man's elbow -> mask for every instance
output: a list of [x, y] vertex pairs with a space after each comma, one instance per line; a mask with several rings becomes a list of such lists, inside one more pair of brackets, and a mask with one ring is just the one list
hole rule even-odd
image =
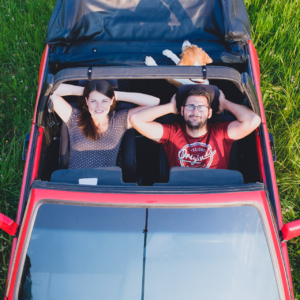
[[129, 121], [132, 127], [136, 127], [139, 122], [139, 116], [136, 114], [138, 113], [134, 114], [133, 114], [129, 116]]
[[253, 113], [251, 117], [246, 120], [245, 120], [244, 124], [245, 128], [247, 128], [251, 132], [257, 128], [257, 126], [258, 128], [261, 122], [261, 119], [257, 114]]
[[253, 130], [257, 128], [261, 123], [261, 117], [256, 114], [255, 113], [251, 121], [251, 126], [253, 129]]

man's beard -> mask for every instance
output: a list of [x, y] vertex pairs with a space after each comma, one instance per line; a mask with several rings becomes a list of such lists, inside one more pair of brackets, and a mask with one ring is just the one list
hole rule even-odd
[[197, 130], [203, 128], [207, 123], [207, 119], [203, 120], [203, 118], [201, 117], [199, 117], [199, 121], [197, 122], [192, 122], [189, 118], [189, 117], [193, 117], [192, 116], [188, 116], [188, 118], [185, 118], [184, 117], [185, 121], [185, 122], [189, 129], [193, 130]]

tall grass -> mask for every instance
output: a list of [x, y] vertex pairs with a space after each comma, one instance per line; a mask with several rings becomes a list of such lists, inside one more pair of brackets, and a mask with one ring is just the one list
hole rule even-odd
[[[300, 106], [299, 86], [300, 64], [300, 36], [299, 29], [300, 12], [298, 0], [279, 1], [261, 0], [245, 0], [252, 26], [252, 39], [256, 47], [260, 60], [262, 87], [261, 85], [269, 131], [274, 134], [278, 160], [275, 164], [277, 183], [279, 188], [284, 222], [300, 219]], [[0, 0], [0, 23], [1, 27], [0, 42], [0, 71], [1, 75], [0, 86], [0, 211], [14, 219], [16, 212], [24, 164], [21, 158], [24, 136], [29, 132], [37, 90], [38, 78], [38, 69], [42, 53], [45, 46], [45, 34], [47, 24], [55, 4], [55, 0], [30, 0], [25, 1], [15, 0]], [[289, 253], [296, 300], [300, 298], [300, 238], [288, 243]], [[3, 293], [7, 274], [11, 242], [11, 238], [6, 233], [0, 233], [0, 298]]]

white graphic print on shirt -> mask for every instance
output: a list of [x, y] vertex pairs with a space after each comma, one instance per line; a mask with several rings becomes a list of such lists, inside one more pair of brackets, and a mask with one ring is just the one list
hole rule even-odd
[[197, 143], [188, 144], [183, 147], [178, 153], [178, 158], [182, 167], [188, 167], [196, 165], [201, 168], [209, 168], [213, 162], [213, 158], [216, 152], [212, 150], [212, 147], [208, 144], [203, 143], [199, 142], [195, 142]]

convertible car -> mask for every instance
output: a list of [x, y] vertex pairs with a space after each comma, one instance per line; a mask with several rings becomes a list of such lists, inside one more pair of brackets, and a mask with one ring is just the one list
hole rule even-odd
[[[271, 299], [294, 299], [286, 241], [300, 235], [300, 220], [287, 224], [283, 223], [273, 163], [276, 158], [273, 136], [268, 132], [260, 88], [259, 60], [251, 39], [249, 20], [243, 0], [58, 0], [48, 26], [46, 47], [41, 60], [38, 92], [31, 130], [24, 144], [25, 167], [16, 220], [0, 215], [0, 228], [14, 237], [4, 300], [18, 300], [141, 299], [151, 300], [208, 299]], [[123, 136], [116, 167], [88, 169], [68, 169], [69, 157], [69, 141], [67, 127], [52, 109], [49, 97], [63, 82], [82, 86], [87, 80], [100, 79], [108, 80], [116, 90], [148, 93], [160, 98], [166, 104], [177, 90], [165, 78], [193, 78], [208, 79], [210, 84], [218, 87], [229, 100], [248, 107], [261, 117], [262, 122], [258, 129], [232, 146], [229, 169], [169, 168], [164, 152], [160, 146], [131, 129]], [[179, 56], [183, 40], [188, 40], [206, 51], [214, 62], [207, 66], [177, 66], [161, 53], [167, 48]], [[227, 112], [212, 117], [211, 122], [234, 120], [234, 116]], [[145, 56], [152, 56], [159, 65], [154, 67], [145, 66]], [[97, 185], [82, 184], [80, 179], [97, 178]], [[76, 106], [77, 97], [69, 96], [64, 99]], [[119, 101], [116, 110], [127, 108], [128, 104]], [[164, 123], [174, 122], [167, 116], [157, 121]]]

